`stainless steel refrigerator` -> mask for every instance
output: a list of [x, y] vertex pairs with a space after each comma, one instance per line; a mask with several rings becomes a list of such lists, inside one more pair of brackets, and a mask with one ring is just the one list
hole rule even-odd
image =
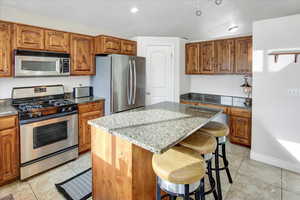
[[116, 55], [112, 54], [114, 55], [98, 56], [96, 58], [96, 75], [92, 77], [92, 85], [94, 88], [94, 96], [103, 97], [105, 98], [105, 113], [106, 115], [145, 106], [145, 89], [146, 79], [145, 58], [141, 57], [122, 55]]

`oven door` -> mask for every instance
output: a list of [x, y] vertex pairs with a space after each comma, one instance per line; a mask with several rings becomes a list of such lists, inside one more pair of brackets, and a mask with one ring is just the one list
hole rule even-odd
[[78, 145], [78, 118], [77, 114], [73, 114], [62, 117], [41, 121], [23, 125], [20, 126], [20, 132], [21, 154], [21, 164], [40, 158], [75, 145]]
[[48, 57], [28, 56], [15, 56], [15, 75], [16, 77], [37, 76], [56, 76], [60, 75], [62, 70], [61, 67], [61, 59], [56, 57]]

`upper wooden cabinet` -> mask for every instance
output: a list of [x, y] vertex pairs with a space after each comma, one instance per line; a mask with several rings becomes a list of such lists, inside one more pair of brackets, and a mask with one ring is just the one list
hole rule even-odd
[[197, 43], [189, 43], [191, 44], [186, 44], [186, 74], [191, 74], [200, 73], [199, 60], [200, 57], [199, 52], [199, 44]]
[[121, 40], [121, 54], [132, 55], [136, 55], [137, 51], [137, 45], [136, 41], [125, 40]]
[[95, 38], [95, 53], [98, 54], [121, 54], [132, 55], [136, 55], [136, 42], [134, 41], [126, 40], [119, 38], [108, 36], [100, 35]]
[[236, 60], [236, 73], [251, 73], [252, 71], [252, 37], [242, 37], [244, 38], [239, 38], [235, 40], [236, 52], [235, 50]]
[[69, 33], [59, 31], [51, 30], [45, 30], [45, 49], [49, 51], [53, 51], [68, 52], [70, 51], [70, 38]]
[[17, 48], [30, 49], [43, 50], [44, 48], [44, 29], [36, 27], [26, 25], [14, 24], [14, 47]]
[[12, 76], [12, 56], [11, 39], [12, 39], [11, 35], [12, 29], [12, 25], [8, 23], [2, 22], [0, 22], [0, 77], [7, 77]]
[[95, 65], [94, 46], [94, 38], [90, 36], [75, 34], [71, 34], [71, 74], [74, 75], [94, 75], [95, 73]]
[[211, 42], [202, 42], [200, 45], [200, 55], [201, 53], [200, 60], [200, 65], [201, 73], [205, 74], [209, 74], [214, 73], [216, 69], [215, 64], [214, 56], [215, 56], [214, 46], [214, 42], [213, 41]]
[[[186, 44], [186, 74], [248, 74], [252, 72], [252, 37], [243, 37], [237, 38], [195, 43], [190, 43]], [[199, 53], [196, 59], [196, 51], [200, 52]]]
[[215, 60], [217, 67], [217, 73], [234, 73], [235, 55], [235, 40], [233, 39], [230, 39], [226, 40], [219, 40], [215, 42]]

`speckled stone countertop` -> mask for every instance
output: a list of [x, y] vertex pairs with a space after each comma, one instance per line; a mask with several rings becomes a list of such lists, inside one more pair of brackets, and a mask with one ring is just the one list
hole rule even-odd
[[87, 97], [77, 98], [69, 97], [71, 98], [67, 98], [77, 104], [79, 104], [93, 102], [101, 100], [105, 100], [105, 99], [101, 97], [97, 97], [91, 96], [93, 97]]
[[91, 125], [102, 130], [125, 139], [138, 146], [155, 153], [162, 153], [178, 143], [192, 134], [207, 123], [223, 112], [219, 109], [213, 109], [205, 107], [196, 106], [179, 104], [179, 103], [164, 102], [126, 112], [119, 113], [99, 118], [88, 122]]
[[217, 95], [212, 94], [192, 93], [188, 93], [180, 96], [180, 100], [182, 101], [197, 102], [207, 104], [211, 104], [225, 106], [242, 108], [251, 110], [251, 106], [246, 106], [245, 104], [246, 98], [242, 97], [231, 96]]
[[8, 116], [12, 115], [16, 115], [18, 114], [17, 110], [13, 107], [11, 106], [11, 102], [8, 100], [0, 100], [0, 117]]

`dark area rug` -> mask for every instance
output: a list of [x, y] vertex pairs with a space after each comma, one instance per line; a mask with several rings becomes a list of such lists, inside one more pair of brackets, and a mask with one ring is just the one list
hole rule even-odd
[[68, 200], [85, 200], [92, 196], [92, 172], [91, 168], [80, 173], [75, 176], [68, 179], [60, 183], [56, 184], [55, 185], [59, 192]]

